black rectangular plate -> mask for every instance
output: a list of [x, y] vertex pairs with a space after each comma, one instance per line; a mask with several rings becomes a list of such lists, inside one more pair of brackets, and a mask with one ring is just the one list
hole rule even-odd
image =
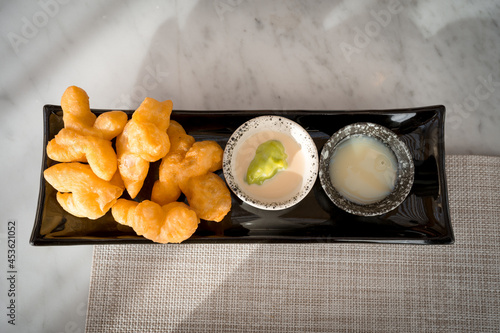
[[[452, 244], [454, 240], [450, 219], [445, 171], [444, 134], [445, 106], [432, 106], [412, 109], [356, 111], [276, 111], [270, 110], [248, 111], [173, 111], [171, 118], [178, 121], [197, 140], [215, 140], [224, 148], [231, 134], [248, 119], [263, 115], [279, 115], [295, 121], [308, 130], [319, 151], [332, 134], [344, 126], [357, 122], [373, 122], [384, 126], [395, 132], [411, 151], [415, 167], [415, 181], [409, 196], [399, 207], [383, 215], [374, 217], [360, 217], [344, 212], [333, 205], [324, 192], [318, 179], [313, 189], [302, 202], [291, 208], [281, 211], [264, 211], [249, 206], [232, 194], [232, 211], [220, 223], [201, 221], [196, 233], [183, 243], [226, 243], [305, 242], [313, 243], [340, 242], [408, 243], [417, 244]], [[148, 243], [152, 242], [135, 234], [131, 228], [116, 223], [110, 212], [98, 220], [92, 220], [74, 217], [62, 209], [57, 202], [55, 190], [43, 179], [43, 171], [55, 163], [47, 157], [45, 147], [63, 126], [61, 106], [47, 105], [43, 108], [44, 116], [43, 158], [38, 207], [34, 226], [30, 241], [31, 245], [66, 245]], [[159, 161], [152, 164], [143, 188], [135, 200], [150, 199], [152, 185], [158, 177]], [[110, 110], [92, 110], [96, 115]], [[217, 171], [218, 175], [223, 177], [222, 171]], [[126, 111], [130, 116], [133, 111]]]

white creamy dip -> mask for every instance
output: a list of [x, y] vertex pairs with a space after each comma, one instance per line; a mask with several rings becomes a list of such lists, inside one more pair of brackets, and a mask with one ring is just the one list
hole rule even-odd
[[370, 204], [381, 200], [391, 193], [394, 188], [397, 176], [397, 160], [392, 151], [380, 141], [374, 138], [362, 135], [352, 137], [341, 143], [335, 150], [330, 162], [330, 176], [332, 184], [342, 196], [351, 201], [358, 204]]

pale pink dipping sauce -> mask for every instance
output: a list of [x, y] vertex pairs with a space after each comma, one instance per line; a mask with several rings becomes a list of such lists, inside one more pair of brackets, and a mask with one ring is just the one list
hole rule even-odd
[[[290, 136], [286, 134], [269, 130], [263, 130], [251, 136], [243, 142], [237, 152], [233, 170], [236, 182], [243, 192], [256, 199], [265, 203], [280, 202], [285, 201], [290, 199], [298, 193], [302, 185], [305, 166], [303, 153], [300, 145]], [[272, 178], [267, 180], [261, 185], [253, 184], [249, 185], [245, 180], [246, 174], [249, 166], [259, 145], [269, 140], [278, 140], [283, 144], [287, 158], [288, 168], [279, 172]]]

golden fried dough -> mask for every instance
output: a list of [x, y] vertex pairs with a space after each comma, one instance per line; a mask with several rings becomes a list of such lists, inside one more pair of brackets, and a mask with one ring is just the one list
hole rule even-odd
[[160, 102], [152, 98], [146, 97], [139, 107], [132, 115], [132, 119], [140, 123], [152, 123], [156, 125], [160, 130], [164, 132], [168, 129], [170, 122], [170, 114], [172, 110], [173, 105], [171, 100], [167, 100]]
[[161, 205], [163, 205], [177, 200], [181, 193], [178, 183], [179, 183], [177, 175], [178, 175], [183, 166], [182, 164], [185, 154], [193, 144], [195, 140], [192, 136], [186, 134], [186, 133], [182, 126], [177, 121], [171, 121], [170, 125], [167, 131], [171, 145], [169, 153], [162, 159], [159, 170], [159, 180], [156, 181], [152, 189], [151, 200]]
[[96, 219], [102, 217], [111, 207], [114, 202], [109, 203], [109, 204], [102, 208], [100, 207], [99, 202], [95, 200], [94, 196], [88, 193], [67, 193], [57, 192], [56, 198], [58, 202], [64, 210], [77, 217], [85, 217], [91, 219]]
[[88, 162], [90, 166], [96, 175], [104, 180], [109, 181], [117, 171], [117, 157], [110, 140], [122, 132], [128, 118], [124, 112], [118, 111], [105, 112], [98, 117], [91, 112], [89, 105], [89, 100], [88, 96], [84, 90], [74, 86], [67, 88], [62, 97], [61, 102], [63, 113], [64, 128], [47, 144], [47, 155], [53, 160], [60, 162]]
[[61, 106], [63, 110], [63, 117], [64, 127], [76, 130], [82, 132], [84, 129], [93, 127], [96, 117], [90, 110], [89, 102], [89, 98], [86, 92], [81, 88], [74, 86], [70, 86], [65, 91], [61, 99]]
[[[222, 161], [223, 149], [214, 141], [206, 141], [196, 142], [192, 136], [187, 135], [181, 125], [172, 120], [168, 133], [171, 143], [171, 150], [162, 160], [159, 172], [159, 180], [154, 183], [151, 197], [153, 201], [163, 205], [178, 199], [181, 193], [184, 184], [194, 177], [200, 176], [219, 169], [222, 167]], [[220, 214], [213, 214], [216, 220]], [[205, 216], [212, 216], [205, 213]], [[225, 211], [225, 206], [221, 211]], [[186, 189], [190, 186], [184, 186]]]
[[146, 98], [132, 116], [132, 120], [128, 121], [123, 131], [117, 138], [116, 144], [118, 163], [118, 168], [130, 197], [135, 198], [142, 187], [148, 172], [149, 166], [149, 162], [154, 162], [164, 157], [168, 152], [170, 148], [170, 142], [167, 133], [167, 129], [170, 123], [170, 116], [172, 109], [172, 102], [168, 100], [163, 102], [157, 101], [151, 98]]
[[177, 200], [181, 193], [177, 176], [182, 166], [183, 157], [179, 154], [169, 154], [163, 159], [159, 169], [159, 179], [154, 183], [151, 196], [151, 200], [163, 205]]
[[[170, 120], [172, 102], [168, 100], [161, 102], [147, 97], [129, 119], [125, 112], [117, 111], [104, 112], [98, 116], [91, 112], [87, 93], [81, 88], [73, 86], [67, 88], [61, 99], [64, 127], [47, 145], [46, 150], [50, 159], [64, 163], [54, 165], [44, 171], [44, 177], [57, 191], [57, 200], [63, 209], [75, 216], [96, 219], [104, 215], [110, 208], [114, 218], [118, 223], [132, 227], [137, 234], [159, 243], [179, 243], [191, 237], [196, 230], [201, 219], [220, 222], [231, 209], [231, 195], [223, 180], [212, 172], [222, 168], [223, 149], [214, 141], [196, 142], [178, 122]], [[139, 193], [148, 174], [150, 163], [160, 160], [159, 178], [154, 184], [150, 200], [139, 202], [120, 198], [125, 188], [132, 199]], [[183, 191], [190, 205], [177, 201]], [[116, 137], [116, 153], [111, 142]]]
[[171, 120], [170, 125], [167, 131], [171, 145], [169, 153], [176, 153], [180, 154], [184, 157], [185, 154], [191, 147], [194, 144], [195, 140], [191, 135], [188, 135], [184, 129], [177, 121]]
[[122, 134], [122, 140], [126, 140], [126, 144], [129, 151], [139, 156], [143, 159], [149, 162], [153, 162], [159, 160], [167, 154], [170, 148], [170, 142], [167, 133], [159, 128], [153, 123], [143, 123], [132, 120], [126, 126]]
[[96, 176], [89, 165], [75, 162], [70, 163], [60, 163], [52, 166], [44, 171], [44, 176], [48, 183], [52, 185], [59, 192], [57, 195], [57, 200], [65, 210], [74, 215], [80, 217], [86, 217], [90, 219], [97, 219], [105, 214], [122, 194], [124, 189], [117, 173], [110, 182], [104, 180]]
[[[140, 191], [143, 185], [145, 179], [148, 173], [149, 167], [149, 162], [143, 159], [139, 156], [132, 153], [122, 153], [119, 157], [118, 169], [127, 190], [131, 198], [135, 198]], [[120, 141], [117, 141], [117, 151], [120, 151]]]
[[162, 207], [166, 215], [166, 221], [164, 225], [161, 229], [160, 240], [166, 240], [171, 243], [179, 243], [193, 235], [197, 228], [200, 220], [196, 213], [188, 206], [181, 202], [172, 202]]
[[223, 151], [219, 144], [214, 141], [205, 141], [195, 142], [188, 151], [185, 156], [183, 163], [179, 181], [181, 185], [190, 178], [194, 177], [218, 170], [222, 167], [222, 161]]
[[63, 110], [63, 120], [65, 128], [74, 130], [83, 135], [95, 136], [103, 139], [110, 140], [122, 132], [128, 119], [126, 113], [119, 111], [114, 111], [106, 112], [97, 117], [90, 109], [89, 98], [86, 92], [81, 88], [74, 86], [70, 86], [65, 91], [61, 99], [61, 106]]
[[110, 140], [114, 138], [120, 134], [123, 130], [128, 120], [127, 114], [121, 111], [110, 111], [102, 113], [98, 116], [93, 125], [94, 129], [100, 133], [100, 135], [103, 139]]
[[62, 162], [88, 162], [94, 173], [99, 177], [107, 181], [111, 180], [117, 169], [117, 157], [110, 141], [98, 137], [82, 135], [75, 131], [70, 129], [63, 128], [47, 146], [47, 153], [48, 157], [55, 161]]
[[133, 216], [135, 209], [139, 203], [135, 201], [124, 199], [118, 199], [116, 203], [112, 207], [112, 215], [115, 221], [119, 223], [124, 225], [128, 225], [126, 221], [131, 221], [128, 223], [133, 223]]
[[142, 235], [146, 238], [159, 243], [179, 243], [190, 237], [196, 231], [199, 221], [196, 213], [183, 203], [177, 202], [173, 202], [163, 206], [163, 207], [156, 203], [146, 200], [140, 203], [120, 198], [112, 208], [112, 214], [116, 221], [122, 224], [131, 226], [138, 235]]
[[225, 183], [220, 177], [213, 173], [210, 172], [200, 176], [190, 178], [183, 184], [181, 184], [181, 190], [186, 196], [190, 206], [196, 213], [199, 218], [211, 221], [220, 222], [231, 209], [231, 195]]

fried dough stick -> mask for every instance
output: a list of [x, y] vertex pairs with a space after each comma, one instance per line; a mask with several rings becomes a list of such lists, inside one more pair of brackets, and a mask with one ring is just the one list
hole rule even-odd
[[194, 138], [186, 134], [181, 125], [173, 120], [167, 132], [171, 142], [171, 150], [162, 160], [159, 172], [159, 179], [154, 183], [151, 200], [161, 205], [176, 201], [182, 192], [187, 195], [190, 206], [200, 218], [213, 221], [221, 221], [231, 208], [231, 200], [230, 193], [222, 179], [212, 173], [222, 167], [222, 161], [223, 149], [214, 141], [208, 141], [194, 142]]
[[231, 208], [231, 195], [225, 183], [220, 177], [213, 173], [210, 172], [202, 175], [190, 178], [183, 184], [181, 186], [182, 192], [186, 195], [189, 205], [196, 213], [199, 218], [210, 221], [220, 222], [227, 214]]
[[[181, 185], [193, 177], [194, 177], [218, 170], [222, 167], [222, 161], [223, 149], [214, 141], [203, 141], [192, 143], [194, 140], [191, 136], [183, 135], [180, 141], [180, 148], [168, 154], [162, 161], [159, 172], [159, 179], [154, 184], [152, 192], [152, 200], [162, 205], [172, 202], [178, 199], [181, 193]], [[190, 143], [192, 146], [188, 147]]]
[[118, 162], [118, 169], [125, 184], [125, 186], [131, 198], [135, 198], [141, 189], [148, 172], [150, 162], [154, 162], [162, 158], [169, 152], [170, 146], [170, 142], [167, 133], [167, 129], [170, 123], [170, 115], [172, 111], [172, 102], [168, 100], [161, 102], [151, 98], [146, 98], [132, 116], [132, 120], [128, 121], [123, 131], [118, 137], [116, 143]]
[[87, 162], [97, 176], [104, 180], [109, 181], [117, 171], [117, 157], [110, 140], [103, 139], [95, 136], [85, 135], [80, 134], [74, 130], [63, 128], [47, 146], [47, 155], [53, 160], [60, 162]]
[[177, 177], [178, 173], [182, 168], [182, 162], [187, 152], [196, 140], [191, 135], [187, 135], [183, 127], [177, 122], [172, 120], [167, 131], [171, 145], [169, 153], [162, 159], [159, 170], [159, 179], [154, 184], [151, 196], [151, 200], [161, 205], [163, 205], [175, 201], [180, 197], [181, 193], [179, 186]]
[[91, 112], [89, 102], [89, 98], [86, 92], [81, 88], [74, 86], [70, 86], [65, 91], [61, 99], [61, 106], [63, 110], [63, 120], [65, 129], [71, 129], [84, 135], [89, 135], [99, 137], [108, 140], [112, 139], [121, 133], [128, 119], [126, 113], [119, 111], [113, 111], [105, 112], [98, 116]]
[[67, 88], [62, 97], [61, 102], [63, 113], [64, 128], [47, 144], [47, 154], [52, 160], [60, 162], [88, 162], [95, 174], [99, 177], [107, 181], [111, 180], [117, 169], [117, 157], [112, 147], [110, 140], [117, 136], [124, 128], [127, 121], [127, 115], [121, 111], [117, 111], [105, 112], [98, 117], [90, 111], [88, 96], [84, 90], [74, 86]]
[[115, 220], [120, 223], [132, 227], [137, 234], [158, 243], [179, 243], [189, 238], [196, 231], [199, 221], [197, 214], [185, 204], [180, 202], [173, 202], [163, 206], [148, 200], [143, 201], [140, 203], [133, 201], [120, 198], [112, 208], [112, 213]]
[[44, 171], [44, 176], [48, 183], [52, 185], [57, 191], [57, 200], [64, 210], [77, 217], [86, 217], [90, 219], [96, 219], [102, 217], [116, 202], [123, 192], [124, 186], [117, 172], [112, 180], [108, 182], [96, 176], [89, 165], [75, 162], [71, 163], [60, 163], [52, 166]]
[[183, 162], [182, 169], [180, 172], [179, 182], [180, 186], [190, 178], [203, 175], [209, 172], [213, 172], [222, 168], [222, 161], [223, 151], [219, 144], [214, 141], [207, 140], [205, 141], [200, 141], [193, 144], [193, 145], [186, 154]]

